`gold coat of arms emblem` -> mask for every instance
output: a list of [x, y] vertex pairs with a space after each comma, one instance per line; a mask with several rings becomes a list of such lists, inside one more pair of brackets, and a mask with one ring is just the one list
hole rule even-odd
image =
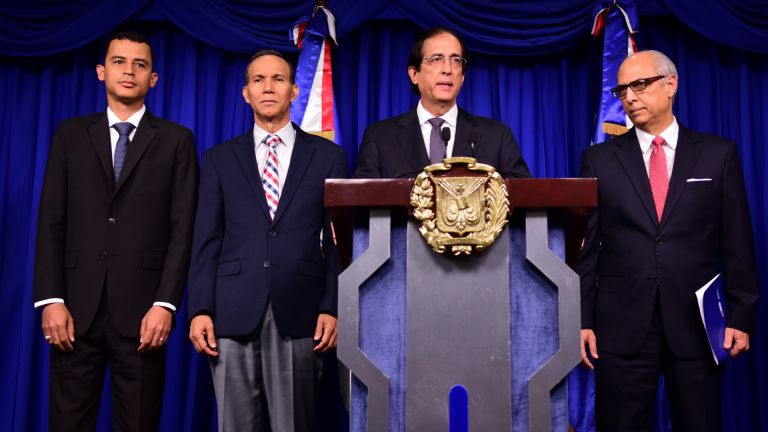
[[455, 255], [470, 254], [473, 250], [481, 251], [491, 245], [506, 224], [509, 211], [509, 202], [505, 182], [492, 166], [478, 163], [472, 158], [464, 157], [448, 158], [441, 163], [430, 165], [415, 179], [410, 198], [414, 216], [422, 222], [419, 230], [429, 246], [438, 253], [444, 253], [448, 250]]

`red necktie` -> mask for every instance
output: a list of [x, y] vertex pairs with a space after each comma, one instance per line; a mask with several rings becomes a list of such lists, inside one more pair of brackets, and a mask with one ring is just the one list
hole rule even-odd
[[649, 168], [649, 177], [651, 189], [659, 221], [661, 221], [663, 211], [667, 195], [669, 184], [666, 156], [663, 147], [665, 141], [661, 136], [657, 136], [652, 140], [653, 148], [650, 159]]

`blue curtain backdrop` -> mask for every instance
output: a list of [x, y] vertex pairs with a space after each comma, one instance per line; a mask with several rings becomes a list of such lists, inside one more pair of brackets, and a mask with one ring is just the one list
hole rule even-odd
[[[32, 309], [32, 280], [36, 216], [43, 171], [53, 131], [62, 119], [105, 109], [104, 86], [95, 79], [95, 67], [101, 56], [100, 36], [120, 25], [144, 30], [151, 39], [160, 80], [147, 99], [148, 109], [194, 130], [200, 152], [251, 127], [252, 117], [240, 94], [248, 53], [272, 46], [295, 56], [286, 36], [292, 22], [312, 9], [312, 1], [241, 2], [216, 0], [194, 2], [89, 0], [66, 2], [31, 0], [0, 6], [0, 156], [0, 315], [3, 321], [5, 354], [0, 357], [0, 431], [41, 431], [47, 429], [48, 347], [42, 339], [38, 313]], [[351, 170], [364, 128], [371, 122], [401, 113], [416, 104], [405, 73], [409, 47], [418, 29], [441, 24], [457, 29], [474, 53], [458, 104], [471, 112], [502, 120], [514, 130], [533, 173], [540, 178], [577, 176], [581, 152], [590, 142], [600, 83], [601, 44], [589, 37], [593, 1], [472, 2], [471, 7], [458, 0], [429, 1], [331, 0], [327, 4], [337, 17], [340, 46], [336, 52], [334, 75], [341, 140], [349, 153]], [[679, 121], [692, 128], [729, 137], [739, 144], [753, 219], [761, 278], [760, 319], [750, 353], [726, 364], [724, 431], [768, 431], [768, 347], [767, 321], [768, 205], [768, 131], [768, 16], [764, 2], [700, 0], [692, 7], [668, 0], [638, 4], [641, 18], [638, 46], [663, 50], [677, 63], [681, 78], [675, 111]], [[162, 430], [213, 430], [215, 418], [211, 381], [206, 362], [194, 352], [188, 340], [184, 305], [169, 344], [168, 367]], [[104, 402], [99, 430], [110, 430], [109, 401]], [[335, 417], [334, 404], [328, 404], [329, 417]]]

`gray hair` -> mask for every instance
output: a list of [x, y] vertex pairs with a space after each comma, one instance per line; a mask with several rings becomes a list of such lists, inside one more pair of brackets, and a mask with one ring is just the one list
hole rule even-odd
[[643, 53], [647, 53], [651, 58], [655, 66], [657, 74], [662, 75], [668, 76], [673, 75], [678, 77], [677, 69], [675, 65], [666, 55], [659, 51], [653, 50], [644, 50], [646, 51], [641, 51], [637, 54]]

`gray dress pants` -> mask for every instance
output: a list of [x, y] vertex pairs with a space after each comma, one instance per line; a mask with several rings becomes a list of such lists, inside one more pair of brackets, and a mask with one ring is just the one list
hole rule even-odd
[[268, 305], [263, 321], [252, 337], [236, 338], [221, 338], [217, 340], [219, 356], [210, 360], [217, 404], [218, 430], [222, 432], [239, 431], [268, 431], [263, 406], [267, 407], [270, 427], [273, 432], [313, 431], [315, 420], [315, 403], [321, 376], [322, 360], [313, 351], [313, 338], [297, 339], [284, 338], [279, 334], [272, 312], [271, 305]]

